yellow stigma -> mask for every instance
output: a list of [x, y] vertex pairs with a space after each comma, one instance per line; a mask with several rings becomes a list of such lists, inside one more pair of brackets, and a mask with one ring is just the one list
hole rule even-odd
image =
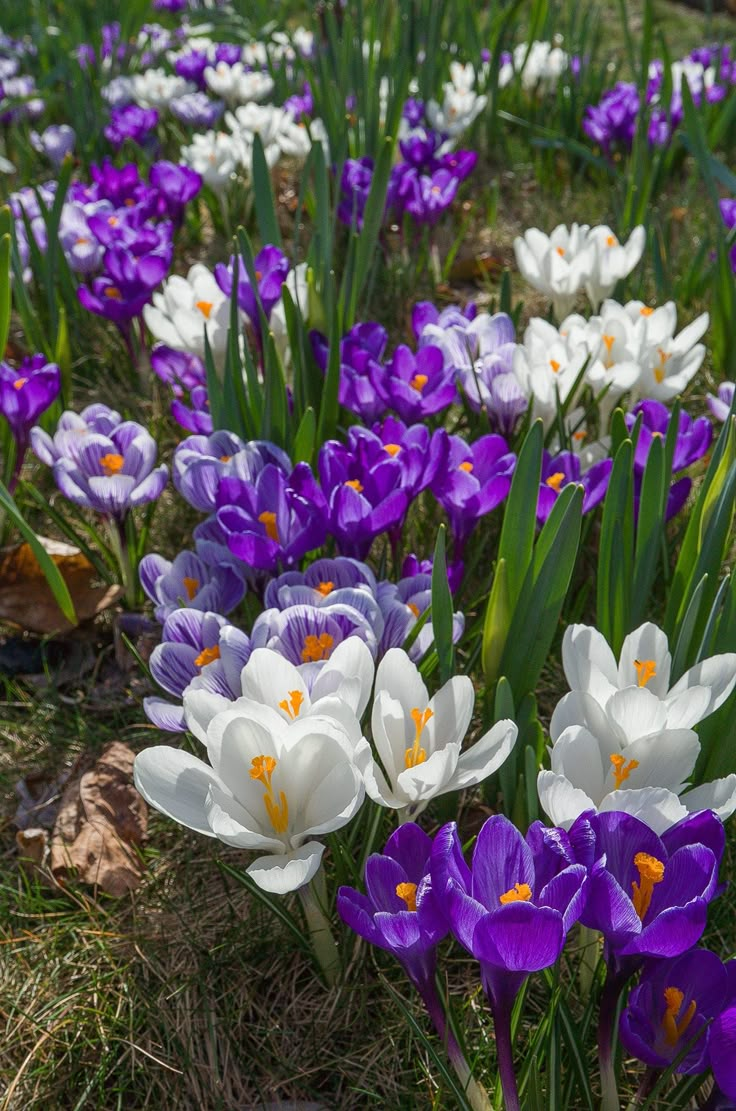
[[259, 522], [264, 525], [267, 536], [276, 543], [279, 543], [279, 535], [277, 525], [277, 520], [276, 513], [272, 511], [263, 511], [258, 518]]
[[213, 303], [208, 301], [200, 300], [195, 303], [197, 308], [205, 318], [209, 320], [213, 306]]
[[418, 392], [422, 392], [428, 381], [428, 376], [421, 373], [417, 374], [410, 380], [409, 385]]
[[640, 307], [640, 314], [646, 317], [650, 316], [654, 311], [653, 307], [645, 306]]
[[661, 1024], [667, 1044], [671, 1047], [675, 1046], [687, 1030], [697, 1010], [696, 1000], [692, 1000], [688, 1006], [682, 1018], [678, 1022], [678, 1017], [680, 1013], [684, 999], [684, 993], [676, 987], [666, 987], [664, 993], [666, 1008]]
[[231, 460], [232, 456], [230, 455], [224, 455], [220, 456], [220, 461], [224, 463], [228, 463]]
[[119, 225], [119, 220], [115, 215], [108, 217], [107, 223], [111, 227], [115, 227]]
[[408, 911], [412, 912], [416, 912], [416, 898], [417, 884], [407, 882], [398, 884], [395, 889], [397, 896], [405, 902]]
[[549, 359], [549, 363], [553, 373], [557, 374], [559, 372], [561, 364], [555, 359]]
[[13, 383], [13, 387], [17, 392], [24, 387], [28, 380], [28, 377], [18, 377]]
[[285, 793], [281, 791], [277, 803], [271, 783], [271, 779], [277, 764], [276, 759], [270, 756], [260, 755], [252, 759], [252, 766], [250, 770], [250, 777], [262, 783], [265, 788], [263, 800], [268, 817], [275, 832], [279, 834], [285, 833], [288, 827], [288, 804]]
[[606, 239], [606, 246], [611, 247], [618, 245], [618, 241], [614, 235], [609, 235]]
[[516, 883], [513, 887], [499, 897], [499, 902], [503, 905], [520, 901], [531, 901], [532, 893], [530, 886], [524, 883]]
[[354, 489], [357, 493], [361, 494], [364, 488], [361, 482], [357, 478], [352, 480], [346, 480], [345, 485], [350, 487]]
[[185, 576], [182, 581], [184, 587], [188, 598], [191, 602], [195, 596], [200, 586], [199, 580], [198, 579]]
[[427, 757], [426, 750], [420, 746], [420, 738], [421, 734], [429, 720], [434, 716], [433, 711], [429, 709], [421, 711], [417, 707], [411, 710], [411, 717], [415, 725], [415, 737], [412, 746], [405, 750], [405, 767], [408, 769], [416, 766], [426, 761]]
[[634, 858], [634, 863], [639, 873], [639, 882], [632, 881], [632, 901], [638, 917], [643, 921], [650, 907], [654, 886], [663, 881], [665, 870], [665, 864], [656, 858], [644, 852], [639, 852]]
[[281, 709], [285, 712], [290, 719], [295, 720], [299, 713], [304, 700], [303, 694], [298, 690], [293, 690], [288, 692], [290, 698], [281, 700], [278, 704]]
[[416, 604], [412, 603], [407, 603], [407, 608], [411, 611], [415, 618], [419, 618], [420, 614], [419, 608]]
[[107, 476], [112, 476], [120, 472], [124, 464], [124, 459], [123, 455], [115, 453], [108, 453], [100, 458], [99, 462]]
[[565, 253], [565, 249], [559, 246], [556, 249], [556, 251], [560, 257], [564, 257]]
[[646, 687], [649, 682], [657, 675], [656, 661], [649, 659], [644, 660], [634, 659], [634, 665], [637, 675], [637, 682], [639, 687]]
[[657, 383], [661, 384], [665, 377], [665, 364], [671, 357], [671, 353], [665, 352], [662, 348], [658, 348], [658, 352], [660, 357], [660, 363], [654, 369], [654, 376]]
[[220, 658], [220, 652], [218, 644], [213, 646], [205, 647], [195, 659], [194, 662], [197, 667], [201, 668]]
[[304, 647], [301, 653], [302, 662], [316, 662], [329, 659], [334, 641], [334, 637], [327, 633], [323, 633], [319, 637], [313, 634], [305, 636]]
[[401, 449], [401, 445], [393, 443], [388, 444], [384, 445], [384, 449], [389, 456], [394, 457], [400, 453]]
[[614, 769], [614, 773], [615, 788], [617, 791], [628, 778], [631, 772], [639, 766], [639, 762], [633, 759], [626, 762], [624, 756], [619, 753], [610, 755], [610, 761]]
[[613, 345], [615, 341], [615, 336], [607, 334], [603, 334], [601, 338], [606, 348], [609, 357], [610, 357]]
[[458, 469], [470, 473], [473, 471], [474, 465], [471, 461], [466, 461], [459, 464]]
[[549, 487], [553, 489], [556, 493], [560, 493], [560, 488], [565, 479], [565, 475], [564, 472], [556, 472], [545, 480], [545, 484]]
[[331, 593], [334, 588], [334, 583], [331, 581], [321, 581], [316, 587], [317, 592], [324, 597], [326, 597]]
[[119, 288], [113, 285], [109, 285], [104, 290], [104, 294], [108, 299], [112, 299], [120, 301], [122, 300], [122, 294]]

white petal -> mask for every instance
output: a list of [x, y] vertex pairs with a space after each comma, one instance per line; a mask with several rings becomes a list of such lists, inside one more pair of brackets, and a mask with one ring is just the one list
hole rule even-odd
[[205, 745], [207, 745], [207, 728], [215, 716], [231, 707], [232, 703], [226, 697], [201, 686], [204, 681], [198, 675], [184, 691], [183, 700], [184, 713], [188, 729]]
[[697, 720], [701, 720], [719, 708], [733, 690], [736, 683], [736, 653], [725, 653], [708, 658], [687, 671], [669, 692], [668, 700], [693, 686], [703, 686], [711, 689], [710, 707]]
[[264, 856], [255, 860], [246, 870], [256, 884], [264, 890], [276, 894], [285, 894], [298, 889], [311, 881], [319, 869], [324, 849], [322, 844], [313, 841], [287, 854]]
[[405, 766], [405, 751], [411, 746], [410, 725], [412, 735], [414, 730], [413, 721], [408, 720], [401, 703], [392, 697], [384, 690], [377, 690], [374, 698], [371, 717], [372, 735], [375, 748], [391, 783], [395, 785], [399, 774]]
[[[280, 852], [286, 847], [282, 839], [263, 832], [265, 821], [261, 821], [247, 810], [230, 795], [213, 786], [210, 790], [207, 801], [207, 815], [210, 826], [215, 835], [223, 842], [239, 849]], [[265, 820], [265, 807], [263, 813]]]
[[408, 796], [411, 802], [426, 801], [449, 790], [448, 786], [456, 770], [460, 749], [459, 744], [449, 744], [429, 755], [425, 761], [411, 768], [405, 768], [398, 776], [397, 787]]
[[568, 627], [563, 638], [562, 651], [563, 666], [570, 689], [588, 692], [602, 705], [618, 686], [618, 673], [614, 655], [603, 635], [595, 628], [583, 625], [573, 625]]
[[[352, 636], [347, 638], [339, 644], [315, 682], [312, 693], [315, 700], [323, 693], [327, 693], [333, 681], [334, 672], [352, 681], [349, 690], [350, 703], [358, 718], [362, 717], [369, 700], [374, 676], [374, 661], [367, 644], [359, 637]], [[341, 697], [346, 700], [347, 690], [343, 694], [341, 689]], [[357, 679], [357, 689], [354, 683]]]
[[664, 788], [647, 787], [637, 790], [623, 790], [611, 792], [602, 802], [600, 812], [613, 811], [622, 811], [638, 818], [650, 827], [655, 833], [660, 834], [687, 816], [688, 812], [676, 794]]
[[594, 803], [583, 791], [573, 786], [565, 776], [556, 774], [550, 771], [544, 770], [539, 773], [537, 781], [538, 794], [541, 806], [553, 824], [568, 828], [580, 814], [587, 810], [595, 809]]
[[690, 813], [706, 809], [713, 810], [724, 823], [736, 811], [736, 773], [728, 776], [702, 785], [681, 795], [681, 801]]
[[206, 817], [206, 800], [210, 786], [224, 787], [210, 766], [188, 752], [168, 746], [155, 746], [145, 750], [136, 756], [134, 767], [134, 781], [138, 790], [148, 803], [170, 818], [189, 828], [208, 836], [214, 836]]
[[396, 700], [408, 711], [416, 707], [424, 709], [429, 701], [427, 690], [418, 669], [403, 649], [393, 648], [388, 651], [379, 664], [376, 674], [375, 688], [376, 696], [383, 690]]
[[667, 717], [666, 722], [667, 728], [691, 728], [705, 718], [711, 711], [711, 690], [704, 686], [692, 686], [678, 694], [669, 696], [664, 701]]
[[597, 737], [583, 726], [570, 726], [562, 732], [551, 749], [551, 770], [556, 774], [563, 775], [571, 784], [580, 789], [597, 805], [605, 794], [605, 781], [609, 766], [608, 758], [609, 754], [607, 746], [602, 746]]
[[646, 682], [646, 689], [659, 698], [665, 697], [668, 691], [671, 665], [671, 658], [666, 634], [653, 623], [645, 623], [626, 637], [623, 643], [618, 667], [618, 686], [623, 687], [639, 684], [639, 671], [635, 665], [635, 661], [653, 661], [656, 668], [656, 674]]
[[288, 722], [294, 719], [292, 703], [292, 693], [297, 695], [296, 701], [303, 708], [301, 712], [308, 709], [310, 702], [308, 690], [297, 668], [279, 653], [267, 648], [255, 648], [241, 674], [242, 690], [245, 697], [269, 707], [275, 711]]
[[[621, 789], [636, 789], [648, 787], [661, 787], [678, 793], [693, 771], [700, 752], [700, 743], [696, 733], [688, 729], [666, 730], [639, 738], [624, 748], [622, 755], [626, 762], [633, 760], [638, 762], [638, 766], [631, 769]], [[611, 767], [607, 782], [608, 791], [613, 788], [615, 780]]]
[[667, 713], [665, 704], [653, 693], [644, 687], [630, 686], [616, 692], [609, 701], [606, 707], [606, 715], [618, 733], [623, 744], [629, 744], [640, 737], [660, 731], [666, 727]]
[[505, 719], [498, 722], [472, 746], [460, 755], [454, 775], [447, 785], [447, 790], [458, 790], [474, 785], [482, 781], [494, 772], [503, 764], [515, 745], [518, 735], [518, 728], [515, 722]]
[[[429, 702], [427, 709], [432, 711], [432, 715], [427, 722], [421, 734], [420, 739], [428, 754], [450, 743], [461, 744], [464, 738], [471, 720], [475, 698], [475, 694], [472, 682], [468, 676], [458, 674], [447, 681]], [[424, 708], [420, 704], [417, 708]]]
[[615, 729], [605, 710], [593, 695], [580, 690], [573, 690], [562, 698], [554, 710], [550, 724], [550, 737], [554, 744], [564, 730], [572, 726], [583, 726], [605, 743], [610, 752], [617, 751], [619, 746]]

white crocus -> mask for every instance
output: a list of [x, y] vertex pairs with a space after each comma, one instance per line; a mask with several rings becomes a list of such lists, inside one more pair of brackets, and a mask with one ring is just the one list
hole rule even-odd
[[595, 248], [588, 238], [589, 226], [573, 224], [569, 229], [563, 224], [557, 226], [549, 236], [536, 228], [527, 229], [523, 237], [515, 238], [514, 247], [517, 264], [522, 275], [532, 286], [551, 300], [557, 318], [562, 320], [571, 310], [579, 293], [589, 279], [595, 264]]
[[538, 788], [541, 804], [553, 822], [567, 826], [587, 808], [634, 812], [659, 832], [690, 812], [710, 807], [724, 820], [736, 810], [736, 774], [687, 790], [701, 747], [692, 727], [716, 710], [736, 686], [736, 653], [711, 657], [692, 668], [670, 689], [671, 658], [665, 633], [649, 622], [626, 637], [618, 663], [605, 639], [595, 628], [579, 625], [569, 627], [563, 640], [563, 666], [572, 691], [559, 702], [550, 723], [551, 770], [539, 773]]
[[153, 293], [153, 304], [144, 306], [144, 320], [154, 337], [173, 349], [193, 353], [203, 359], [205, 350], [205, 329], [215, 359], [224, 356], [230, 317], [230, 304], [209, 269], [200, 262], [191, 267], [186, 278], [174, 274], [164, 282], [160, 293]]
[[706, 351], [705, 345], [699, 342], [709, 326], [709, 313], [702, 313], [676, 336], [677, 319], [676, 306], [672, 302], [653, 310], [638, 302], [631, 302], [625, 309], [633, 316], [642, 315], [646, 323], [647, 352], [637, 386], [634, 392], [634, 399], [649, 397], [665, 402], [671, 401], [687, 387], [694, 377], [703, 361]]
[[196, 91], [196, 86], [183, 78], [167, 73], [162, 69], [150, 69], [132, 77], [131, 91], [134, 99], [139, 106], [147, 108], [165, 109], [173, 99]]
[[519, 731], [511, 720], [500, 721], [470, 748], [461, 753], [461, 746], [471, 719], [474, 702], [474, 688], [468, 676], [454, 676], [430, 699], [419, 672], [404, 650], [395, 647], [387, 652], [377, 670], [372, 716], [373, 741], [384, 770], [374, 760], [365, 740], [357, 747], [356, 757], [364, 766], [366, 792], [377, 804], [402, 811], [403, 819], [415, 818], [435, 796], [477, 784], [498, 769], [512, 750]]
[[261, 708], [266, 708], [273, 720], [288, 726], [315, 716], [332, 719], [339, 724], [355, 746], [361, 739], [360, 720], [368, 703], [374, 675], [373, 658], [366, 644], [358, 637], [349, 637], [340, 643], [315, 678], [313, 667], [308, 664], [298, 667], [273, 650], [265, 648], [254, 649], [241, 674], [242, 698], [233, 701], [213, 690], [205, 670], [188, 685], [183, 696], [184, 712], [189, 729], [202, 743], [207, 744], [207, 732], [214, 717], [229, 709], [240, 708], [245, 712], [249, 707], [258, 720], [262, 719]]
[[513, 369], [522, 389], [531, 402], [532, 414], [543, 419], [548, 428], [554, 420], [558, 409], [557, 398], [562, 403], [566, 402], [589, 356], [589, 352], [579, 336], [559, 330], [547, 321], [534, 316], [525, 330], [523, 344], [517, 345], [513, 358]]
[[333, 721], [316, 717], [276, 728], [255, 720], [237, 708], [214, 717], [207, 732], [207, 751], [209, 764], [185, 751], [167, 746], [150, 747], [136, 757], [134, 772], [136, 786], [146, 800], [159, 811], [183, 825], [239, 849], [255, 851], [259, 856], [246, 868], [255, 883], [266, 891], [282, 894], [302, 888], [318, 873], [324, 847], [319, 838], [346, 825], [360, 808], [365, 794], [360, 774], [354, 762], [351, 742]]
[[433, 129], [455, 139], [470, 126], [487, 105], [487, 96], [476, 94], [474, 86], [475, 80], [475, 71], [471, 64], [464, 65], [454, 60], [450, 65], [450, 74], [451, 80], [443, 85], [444, 97], [441, 106], [436, 100], [430, 100], [426, 106], [426, 114], [428, 122]]
[[638, 264], [643, 254], [646, 238], [644, 226], [636, 226], [626, 243], [622, 244], [611, 229], [605, 225], [591, 228], [588, 233], [588, 240], [595, 247], [595, 262], [586, 285], [586, 291], [594, 311], [597, 311], [603, 299], [609, 297], [618, 282], [628, 276]]
[[248, 173], [252, 168], [252, 151], [255, 134], [259, 135], [262, 142], [267, 163], [273, 168], [283, 155], [301, 159], [307, 156], [311, 147], [309, 131], [303, 125], [296, 123], [289, 112], [271, 105], [261, 106], [251, 103], [237, 108], [234, 112], [225, 114], [225, 121], [233, 133], [234, 139], [240, 146], [240, 160]]
[[231, 134], [209, 130], [207, 132], [194, 134], [192, 144], [182, 147], [180, 153], [182, 161], [188, 165], [202, 177], [205, 184], [218, 193], [223, 192], [231, 182], [241, 161], [241, 150]]
[[258, 70], [250, 71], [240, 62], [229, 65], [223, 61], [214, 66], [205, 68], [204, 78], [210, 90], [230, 103], [236, 105], [265, 100], [273, 90], [274, 83], [270, 75]]
[[569, 66], [569, 55], [559, 47], [549, 42], [536, 40], [531, 43], [523, 42], [517, 45], [513, 51], [512, 60], [502, 63], [499, 72], [499, 87], [503, 88], [510, 84], [516, 74], [520, 74], [522, 86], [526, 92], [544, 94], [554, 91], [562, 75]]
[[602, 305], [600, 314], [587, 320], [578, 315], [569, 316], [563, 321], [560, 330], [568, 334], [572, 341], [584, 344], [589, 354], [589, 360], [585, 375], [585, 380], [597, 396], [606, 390], [604, 409], [612, 409], [614, 401], [624, 393], [633, 389], [639, 381], [646, 356], [646, 324], [643, 318], [634, 320], [623, 305], [608, 299]]

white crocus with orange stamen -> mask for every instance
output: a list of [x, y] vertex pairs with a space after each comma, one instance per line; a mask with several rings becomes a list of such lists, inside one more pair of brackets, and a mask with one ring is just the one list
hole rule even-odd
[[372, 716], [372, 737], [384, 771], [370, 753], [367, 742], [361, 742], [356, 750], [358, 760], [365, 761], [364, 776], [367, 794], [378, 804], [402, 811], [402, 820], [414, 819], [436, 795], [477, 784], [499, 768], [514, 747], [518, 732], [515, 723], [509, 720], [500, 721], [464, 753], [460, 750], [472, 716], [475, 695], [471, 680], [466, 676], [453, 676], [431, 699], [417, 668], [403, 649], [393, 648], [386, 653], [377, 670]]
[[633, 401], [646, 396], [664, 402], [670, 402], [685, 389], [700, 368], [706, 353], [705, 345], [699, 342], [709, 326], [709, 313], [702, 313], [676, 336], [677, 314], [675, 303], [671, 302], [653, 310], [639, 302], [631, 302], [624, 307], [633, 318], [642, 317], [645, 321], [647, 346], [639, 380], [632, 394]]
[[594, 311], [597, 311], [603, 299], [609, 297], [618, 282], [628, 276], [640, 262], [644, 249], [646, 238], [645, 228], [641, 225], [634, 228], [626, 243], [621, 243], [613, 231], [606, 225], [590, 228], [587, 241], [595, 247], [595, 263], [586, 284], [586, 291]]
[[266, 891], [282, 894], [299, 889], [311, 881], [319, 869], [324, 848], [319, 838], [346, 825], [362, 805], [364, 790], [350, 740], [335, 722], [315, 716], [289, 725], [282, 721], [269, 725], [236, 708], [214, 717], [207, 730], [208, 763], [182, 750], [166, 746], [147, 748], [135, 758], [135, 784], [148, 803], [184, 826], [240, 849], [251, 850], [258, 854], [247, 870], [253, 881]]
[[550, 721], [551, 770], [539, 772], [538, 791], [542, 806], [553, 822], [567, 826], [585, 809], [622, 810], [634, 813], [659, 833], [693, 810], [712, 809], [724, 820], [736, 809], [736, 774], [689, 790], [688, 782], [700, 753], [700, 742], [692, 727], [719, 708], [736, 685], [736, 653], [713, 656], [690, 669], [670, 688], [671, 657], [665, 633], [649, 622], [626, 637], [618, 663], [605, 639], [595, 628], [579, 625], [569, 627], [563, 640], [563, 666], [572, 691], [559, 702]]
[[234, 179], [241, 162], [241, 145], [227, 132], [212, 129], [203, 133], [199, 132], [193, 135], [191, 144], [180, 149], [180, 160], [202, 176], [204, 183], [217, 193], [222, 194]]
[[588, 320], [577, 314], [567, 317], [560, 326], [560, 331], [568, 335], [571, 342], [582, 344], [590, 355], [584, 379], [597, 396], [606, 391], [604, 407], [611, 409], [615, 400], [634, 387], [639, 381], [646, 358], [647, 349], [646, 317], [642, 316], [634, 318], [625, 307], [614, 301], [608, 300], [602, 305], [600, 314]]
[[523, 344], [517, 345], [513, 358], [513, 371], [523, 391], [530, 400], [533, 417], [541, 417], [548, 428], [557, 416], [558, 402], [565, 403], [573, 389], [588, 356], [588, 350], [580, 338], [572, 333], [565, 333], [543, 319], [534, 317], [529, 322], [524, 334]]
[[[274, 726], [300, 723], [311, 717], [317, 716], [335, 721], [344, 731], [355, 747], [362, 737], [359, 721], [366, 708], [373, 683], [374, 667], [373, 658], [366, 644], [359, 637], [349, 637], [340, 643], [309, 686], [303, 671], [272, 649], [256, 648], [241, 673], [242, 697], [234, 702], [212, 690], [206, 676], [195, 678], [184, 692], [183, 703], [188, 727], [202, 743], [207, 744], [208, 730], [213, 719], [224, 711], [236, 709]], [[267, 711], [264, 719], [263, 708]]]
[[528, 283], [551, 300], [557, 320], [561, 320], [571, 311], [579, 293], [584, 287], [593, 272], [596, 256], [596, 247], [588, 238], [589, 226], [573, 224], [569, 229], [561, 223], [548, 235], [536, 228], [527, 229], [523, 237], [516, 237], [514, 244], [517, 264], [522, 275]]
[[190, 352], [203, 359], [205, 348], [205, 329], [215, 360], [223, 358], [226, 350], [230, 310], [229, 301], [218, 285], [212, 272], [200, 262], [191, 267], [186, 278], [174, 274], [163, 283], [161, 292], [153, 294], [153, 304], [144, 306], [144, 320], [155, 339], [176, 350]]

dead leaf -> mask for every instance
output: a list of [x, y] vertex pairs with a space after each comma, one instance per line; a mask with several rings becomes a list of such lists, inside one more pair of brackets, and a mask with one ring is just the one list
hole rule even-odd
[[475, 281], [487, 277], [497, 277], [503, 272], [504, 262], [500, 257], [485, 253], [484, 254], [457, 259], [452, 265], [449, 276], [451, 281]]
[[16, 841], [20, 862], [31, 871], [43, 868], [48, 851], [49, 842], [47, 830], [40, 828], [30, 828], [32, 829], [19, 830], [16, 834]]
[[51, 871], [61, 884], [72, 872], [77, 880], [96, 886], [108, 894], [120, 896], [137, 887], [142, 875], [142, 866], [135, 849], [142, 845], [147, 828], [147, 806], [133, 784], [133, 770], [134, 754], [128, 746], [119, 742], [111, 742], [91, 769], [66, 787], [51, 841]]
[[31, 771], [15, 784], [15, 792], [19, 801], [13, 821], [19, 831], [29, 830], [33, 827], [43, 826], [47, 829], [53, 828], [61, 801], [63, 787], [72, 773], [72, 768], [50, 779], [47, 772], [42, 770]]
[[[58, 607], [41, 569], [30, 546], [26, 542], [0, 550], [0, 620], [37, 634], [46, 635], [68, 631], [72, 628]], [[90, 619], [115, 602], [123, 594], [120, 587], [99, 583], [97, 573], [92, 565], [76, 547], [45, 537], [38, 538], [59, 569], [68, 587], [79, 622]]]

